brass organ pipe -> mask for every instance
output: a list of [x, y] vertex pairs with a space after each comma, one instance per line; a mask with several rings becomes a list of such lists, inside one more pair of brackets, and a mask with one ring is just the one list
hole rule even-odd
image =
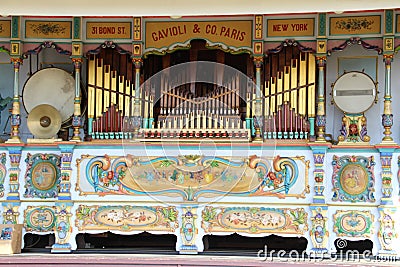
[[126, 80], [125, 85], [125, 98], [124, 115], [126, 116], [130, 116], [130, 106], [129, 104], [131, 100], [131, 85], [129, 80]]
[[105, 65], [104, 68], [104, 83], [103, 81], [104, 87], [104, 96], [103, 111], [105, 112], [110, 106], [110, 65]]
[[283, 103], [283, 95], [281, 94], [283, 90], [283, 74], [280, 70], [277, 74], [276, 85], [276, 89], [278, 94], [277, 97], [277, 106], [281, 106]]
[[288, 103], [290, 101], [290, 97], [289, 92], [287, 92], [290, 88], [290, 77], [291, 73], [290, 72], [290, 67], [285, 65], [283, 74], [284, 76], [284, 101], [282, 102], [286, 103], [284, 102]]
[[277, 109], [276, 108], [276, 95], [275, 97], [276, 89], [276, 77], [271, 77], [270, 86], [270, 92], [272, 96], [270, 98], [270, 114], [272, 114], [276, 113]]
[[239, 75], [237, 75], [236, 82], [236, 93], [235, 108], [238, 109], [240, 108], [240, 79]]
[[119, 94], [118, 101], [118, 109], [122, 111], [123, 110], [124, 100], [124, 95], [123, 95], [125, 91], [124, 86], [125, 88], [124, 76], [119, 76], [118, 79], [118, 90]]
[[163, 114], [164, 100], [164, 75], [162, 75], [160, 79], [160, 112], [161, 116]]
[[[93, 60], [89, 60], [88, 69], [88, 85], [89, 83], [88, 90], [88, 118], [93, 118], [95, 114], [95, 107], [94, 103], [95, 99], [95, 87], [94, 89], [95, 81], [95, 64], [96, 58], [95, 55]], [[96, 126], [95, 122], [94, 121], [93, 124], [95, 128]], [[94, 132], [94, 127], [93, 130]]]
[[252, 95], [252, 109], [251, 114], [252, 112], [252, 118], [255, 114], [256, 102], [255, 100], [257, 99], [257, 95], [258, 94], [254, 93]]
[[269, 116], [270, 114], [270, 107], [269, 102], [270, 102], [269, 81], [265, 81], [265, 93], [264, 97], [265, 95], [264, 102], [264, 114], [265, 116]]
[[[296, 59], [292, 59], [291, 62], [291, 88], [295, 88], [298, 86], [297, 75], [297, 61]], [[292, 91], [291, 92], [291, 97], [290, 99], [291, 107], [296, 113], [298, 110], [298, 99], [297, 97], [298, 91], [296, 90]]]
[[149, 95], [147, 91], [145, 91], [144, 100], [144, 112], [143, 116], [144, 118], [148, 118], [149, 113], [148, 111], [149, 101], [148, 103], [149, 99]]
[[103, 83], [103, 60], [101, 59], [97, 59], [96, 66], [96, 117], [98, 117], [102, 115], [103, 109], [103, 89], [102, 91]]
[[117, 99], [116, 95], [117, 87], [117, 73], [116, 71], [112, 71], [111, 74], [111, 103], [115, 105], [117, 104]]
[[308, 67], [309, 71], [308, 80], [308, 84], [312, 84], [308, 87], [308, 116], [313, 117], [315, 117], [315, 68], [316, 64], [314, 55], [310, 53], [308, 63], [309, 61]]
[[[300, 69], [299, 86], [303, 86], [306, 85], [307, 81], [307, 54], [301, 54], [300, 57]], [[304, 116], [306, 113], [306, 88], [303, 87], [299, 89], [299, 114]]]

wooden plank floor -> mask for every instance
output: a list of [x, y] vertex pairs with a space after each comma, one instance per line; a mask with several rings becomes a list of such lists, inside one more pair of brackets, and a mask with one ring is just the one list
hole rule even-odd
[[264, 260], [256, 257], [222, 256], [188, 255], [174, 255], [138, 254], [134, 255], [126, 254], [56, 254], [22, 253], [24, 254], [6, 255], [0, 255], [0, 266], [21, 266], [25, 267], [34, 266], [56, 266], [60, 267], [69, 266], [99, 266], [103, 267], [110, 266], [145, 266], [182, 267], [207, 266], [241, 266], [245, 267], [258, 266], [278, 267], [285, 266], [301, 267], [310, 266], [378, 266], [382, 267], [387, 266], [400, 266], [399, 262], [393, 262], [373, 260], [361, 260], [349, 261], [337, 260], [305, 259], [297, 261], [285, 258], [277, 258]]

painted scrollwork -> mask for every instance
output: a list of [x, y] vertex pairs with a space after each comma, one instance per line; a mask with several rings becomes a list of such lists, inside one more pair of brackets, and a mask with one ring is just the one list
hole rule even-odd
[[304, 187], [299, 187], [295, 189], [294, 185], [298, 182], [299, 173], [300, 173], [298, 164], [305, 164], [304, 177], [308, 177], [309, 161], [305, 161], [303, 157], [288, 158], [278, 156], [272, 159], [253, 156], [249, 158], [236, 158], [208, 157], [197, 155], [183, 155], [176, 157], [135, 157], [131, 155], [119, 157], [105, 155], [94, 157], [86, 156], [78, 160], [78, 172], [82, 174], [81, 165], [85, 166], [84, 172], [86, 180], [81, 181], [79, 176], [77, 189], [82, 195], [89, 194], [107, 195], [114, 194], [128, 194], [141, 195], [145, 194], [158, 195], [181, 195], [185, 200], [194, 201], [201, 195], [214, 196], [226, 195], [239, 196], [276, 196], [280, 198], [291, 196], [305, 198], [305, 193], [309, 193], [308, 179], [304, 178]]

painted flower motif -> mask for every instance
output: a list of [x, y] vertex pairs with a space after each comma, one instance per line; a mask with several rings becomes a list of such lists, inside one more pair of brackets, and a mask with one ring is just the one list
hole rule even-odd
[[355, 226], [359, 225], [360, 222], [356, 219], [350, 219], [352, 220], [348, 220], [347, 223], [349, 225], [352, 227], [357, 227]]
[[267, 177], [271, 180], [275, 180], [276, 178], [276, 176], [274, 172], [268, 172]]

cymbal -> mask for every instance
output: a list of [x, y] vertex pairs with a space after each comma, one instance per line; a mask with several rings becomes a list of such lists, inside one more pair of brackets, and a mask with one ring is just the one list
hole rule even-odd
[[42, 104], [33, 108], [29, 114], [27, 121], [27, 125], [29, 129], [35, 138], [51, 138], [55, 136], [60, 129], [61, 125], [61, 116], [57, 109], [50, 105], [46, 104]]

